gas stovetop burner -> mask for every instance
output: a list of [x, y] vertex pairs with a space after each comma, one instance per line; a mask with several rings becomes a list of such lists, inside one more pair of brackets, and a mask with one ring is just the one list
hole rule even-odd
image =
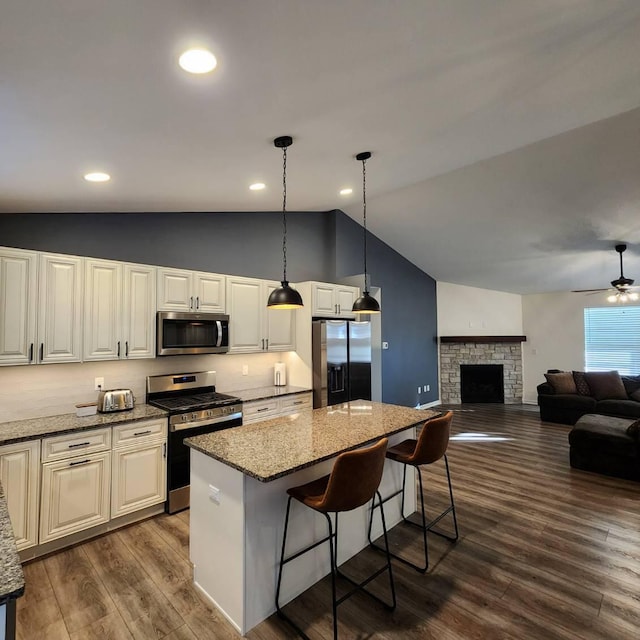
[[199, 394], [161, 398], [156, 398], [148, 402], [150, 404], [168, 411], [182, 411], [219, 406], [237, 403], [241, 401], [236, 397], [215, 392], [207, 392]]

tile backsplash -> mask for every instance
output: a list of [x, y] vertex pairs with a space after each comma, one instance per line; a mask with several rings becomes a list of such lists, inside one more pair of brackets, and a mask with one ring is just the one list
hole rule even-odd
[[[104, 388], [128, 388], [133, 390], [137, 403], [144, 403], [146, 376], [151, 375], [210, 370], [216, 371], [216, 390], [226, 392], [272, 385], [274, 364], [279, 361], [288, 362], [294, 353], [261, 353], [257, 354], [235, 354], [167, 357], [151, 359], [0, 367], [0, 423], [15, 420], [49, 416], [75, 412], [75, 404], [96, 401], [97, 393], [94, 389], [95, 377], [104, 377]], [[247, 375], [242, 375], [245, 365], [248, 369]]]

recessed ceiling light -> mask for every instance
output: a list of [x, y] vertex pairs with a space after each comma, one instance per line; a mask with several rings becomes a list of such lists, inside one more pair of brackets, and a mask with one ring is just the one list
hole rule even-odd
[[203, 74], [211, 72], [217, 65], [216, 57], [209, 51], [204, 49], [191, 49], [184, 52], [179, 58], [179, 64], [181, 68], [190, 73], [197, 74]]
[[92, 172], [84, 175], [84, 180], [91, 182], [105, 182], [109, 181], [112, 177], [108, 174], [103, 172]]
[[266, 185], [263, 183], [254, 183], [249, 186], [249, 189], [253, 191], [257, 191], [265, 189]]
[[344, 188], [340, 190], [339, 194], [343, 196], [350, 195], [353, 193], [353, 189], [351, 188]]

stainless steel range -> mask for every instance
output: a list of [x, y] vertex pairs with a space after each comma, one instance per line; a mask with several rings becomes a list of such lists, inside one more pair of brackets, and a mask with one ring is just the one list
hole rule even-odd
[[169, 412], [169, 426], [167, 460], [167, 496], [166, 511], [171, 514], [189, 507], [190, 461], [190, 450], [183, 442], [185, 438], [242, 425], [242, 400], [236, 397], [215, 392], [215, 371], [199, 372], [152, 376], [147, 377], [147, 387], [146, 402]]

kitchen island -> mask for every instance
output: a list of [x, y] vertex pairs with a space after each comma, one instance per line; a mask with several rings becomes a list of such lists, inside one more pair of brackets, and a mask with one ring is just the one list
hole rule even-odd
[[[336, 456], [388, 437], [391, 445], [414, 435], [416, 427], [440, 413], [360, 400], [272, 419], [259, 423], [198, 436], [185, 441], [191, 448], [190, 558], [194, 566], [194, 583], [221, 611], [243, 635], [275, 611], [274, 599], [288, 488], [311, 481], [330, 472]], [[318, 581], [330, 571], [327, 544], [297, 559], [284, 576], [280, 602], [288, 602]], [[343, 563], [368, 545], [367, 530], [370, 504], [341, 516], [338, 564]], [[326, 520], [308, 508], [293, 505], [287, 547], [290, 553], [326, 535]], [[380, 489], [383, 496], [401, 488], [403, 466], [387, 460]], [[400, 500], [384, 505], [388, 528], [400, 521]], [[415, 482], [407, 482], [406, 510], [410, 514], [415, 508]], [[382, 534], [378, 516], [374, 521], [374, 537]]]

